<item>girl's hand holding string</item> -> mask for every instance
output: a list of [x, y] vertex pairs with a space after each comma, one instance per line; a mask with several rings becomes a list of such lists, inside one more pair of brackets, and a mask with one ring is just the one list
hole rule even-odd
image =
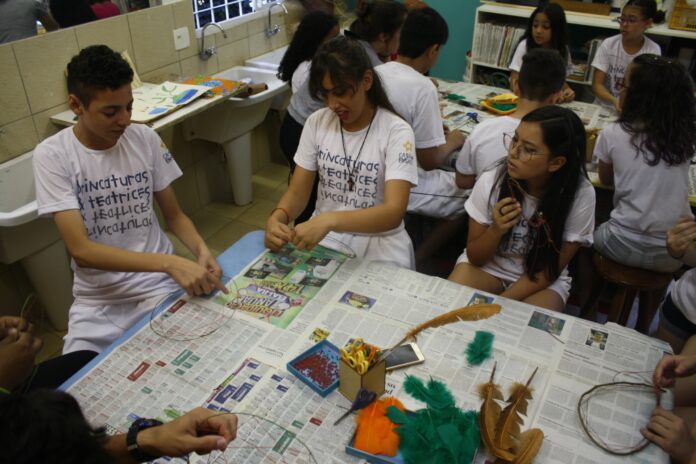
[[288, 224], [281, 221], [278, 217], [278, 215], [284, 215], [283, 211], [277, 210], [272, 213], [267, 220], [265, 232], [264, 245], [272, 251], [277, 251], [289, 242], [293, 242], [295, 232]]
[[493, 209], [493, 223], [490, 227], [497, 233], [502, 236], [515, 226], [519, 221], [522, 211], [521, 206], [514, 197], [508, 197], [497, 202]]
[[315, 246], [334, 228], [333, 213], [327, 212], [314, 217], [308, 221], [297, 225], [294, 230], [293, 244], [299, 249], [311, 249]]
[[685, 377], [696, 373], [696, 356], [674, 355], [670, 355], [662, 358], [658, 363], [653, 374], [653, 384], [659, 388], [666, 388], [674, 386], [676, 378]]

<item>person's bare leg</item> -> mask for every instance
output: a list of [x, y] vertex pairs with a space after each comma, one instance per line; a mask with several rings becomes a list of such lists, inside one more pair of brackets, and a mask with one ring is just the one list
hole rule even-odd
[[678, 337], [671, 333], [663, 324], [663, 320], [660, 320], [657, 330], [653, 336], [670, 344], [675, 354], [679, 354], [683, 350], [686, 340]]
[[[675, 396], [675, 407], [691, 409], [696, 408], [696, 374], [690, 376], [677, 379], [674, 390]], [[689, 338], [680, 354], [688, 356], [692, 356], [696, 355], [696, 335]], [[692, 415], [691, 420], [695, 419]], [[694, 425], [692, 421], [690, 425]], [[693, 411], [691, 413], [693, 416]]]
[[475, 266], [465, 262], [456, 265], [449, 277], [448, 280], [493, 294], [500, 294], [504, 288], [502, 282], [497, 278]]
[[524, 300], [522, 300], [526, 303], [555, 311], [563, 312], [565, 308], [565, 303], [559, 294], [554, 291], [547, 288], [531, 295]]

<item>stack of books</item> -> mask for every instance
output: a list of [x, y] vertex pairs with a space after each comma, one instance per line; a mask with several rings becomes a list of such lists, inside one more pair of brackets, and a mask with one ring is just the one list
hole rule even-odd
[[500, 24], [491, 22], [481, 24], [476, 28], [474, 41], [473, 60], [478, 63], [482, 63], [502, 68], [507, 68], [525, 31], [524, 27], [518, 25], [504, 24]]

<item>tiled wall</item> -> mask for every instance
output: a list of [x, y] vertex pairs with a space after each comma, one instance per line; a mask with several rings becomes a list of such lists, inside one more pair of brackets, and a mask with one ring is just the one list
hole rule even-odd
[[[0, 95], [0, 164], [33, 149], [36, 144], [61, 129], [50, 122], [50, 116], [68, 109], [64, 71], [67, 61], [81, 49], [92, 44], [105, 44], [118, 51], [127, 50], [142, 81], [157, 82], [202, 74], [211, 74], [242, 63], [250, 57], [257, 56], [287, 44], [296, 25], [304, 11], [296, 0], [285, 1], [290, 12], [287, 16], [279, 10], [274, 11], [272, 23], [281, 25], [281, 32], [269, 39], [264, 36], [266, 17], [255, 19], [226, 30], [227, 38], [215, 29], [208, 29], [205, 40], [206, 47], [215, 45], [218, 53], [205, 62], [198, 58], [199, 41], [195, 37], [192, 8], [189, 0], [183, 1], [143, 10], [7, 44], [0, 45], [0, 67], [2, 74]], [[231, 201], [231, 186], [221, 165], [223, 161], [221, 149], [214, 144], [202, 141], [187, 142], [182, 137], [179, 125], [160, 133], [185, 174], [173, 184], [185, 213], [192, 214], [213, 200]], [[30, 287], [19, 265], [0, 265], [0, 314], [16, 314]], [[252, 138], [253, 165], [256, 170], [271, 160], [271, 152], [278, 150], [271, 135], [278, 124], [278, 114], [269, 114], [267, 121], [255, 131]], [[192, 45], [178, 52], [174, 46], [173, 29], [188, 27]]]

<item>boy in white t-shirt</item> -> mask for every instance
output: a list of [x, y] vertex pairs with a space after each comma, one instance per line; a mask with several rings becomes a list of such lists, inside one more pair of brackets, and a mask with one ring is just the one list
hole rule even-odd
[[[143, 125], [130, 125], [133, 71], [121, 55], [102, 45], [84, 48], [67, 66], [69, 105], [78, 118], [77, 124], [48, 138], [35, 148], [34, 165], [39, 215], [52, 216], [73, 260], [74, 281], [73, 292], [75, 300], [70, 310], [68, 332], [65, 338], [64, 353], [85, 349], [102, 351], [154, 307], [164, 296], [183, 287], [190, 294], [207, 294], [215, 288], [227, 292], [220, 281], [221, 269], [190, 220], [180, 209], [171, 183], [182, 174], [168, 149], [154, 131]], [[198, 259], [194, 262], [174, 255], [171, 243], [160, 227], [153, 206], [153, 198], [157, 201], [168, 226]]]
[[455, 217], [464, 214], [464, 203], [467, 193], [456, 185], [453, 172], [439, 169], [452, 151], [461, 147], [464, 142], [464, 134], [457, 129], [445, 135], [440, 110], [437, 91], [432, 81], [425, 75], [437, 61], [441, 50], [448, 38], [448, 25], [438, 12], [431, 8], [412, 10], [407, 17], [401, 32], [398, 60], [377, 66], [375, 70], [381, 78], [390, 101], [396, 110], [413, 128], [418, 162], [418, 186], [412, 189], [409, 197], [408, 212], [439, 218]]
[[519, 79], [513, 83], [515, 93], [518, 97], [517, 108], [512, 114], [486, 120], [476, 126], [467, 139], [456, 161], [456, 183], [461, 188], [472, 188], [476, 180], [481, 174], [507, 155], [503, 140], [503, 133], [514, 132], [523, 117], [535, 109], [554, 104], [561, 100], [563, 86], [565, 82], [565, 71], [563, 59], [555, 50], [536, 48], [525, 54], [519, 74]]

